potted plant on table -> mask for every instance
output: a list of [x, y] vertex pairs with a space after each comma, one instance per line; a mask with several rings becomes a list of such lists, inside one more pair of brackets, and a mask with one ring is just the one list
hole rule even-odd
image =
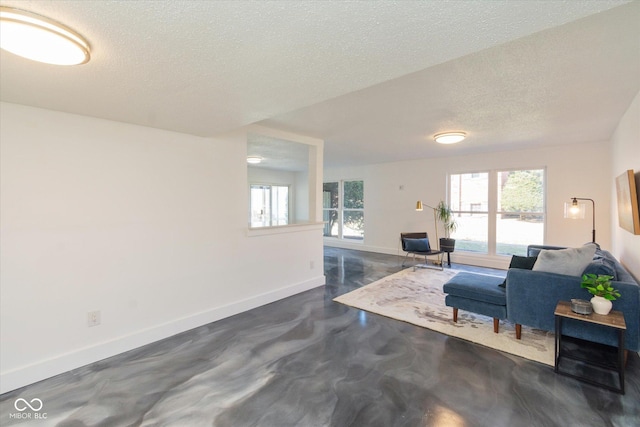
[[440, 249], [441, 250], [448, 253], [453, 252], [455, 248], [455, 240], [449, 236], [457, 229], [457, 223], [449, 206], [444, 201], [440, 201], [435, 210], [437, 218], [443, 225], [445, 237], [439, 239]]
[[607, 315], [610, 311], [612, 307], [612, 301], [622, 297], [618, 290], [614, 289], [611, 285], [611, 280], [614, 276], [606, 275], [586, 274], [582, 276], [581, 287], [587, 289], [594, 297], [590, 300], [595, 313], [600, 314]]

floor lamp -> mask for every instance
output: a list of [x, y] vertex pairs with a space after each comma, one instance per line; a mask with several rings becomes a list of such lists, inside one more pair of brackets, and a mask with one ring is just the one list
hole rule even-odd
[[574, 219], [584, 219], [585, 215], [585, 203], [578, 203], [578, 200], [590, 201], [592, 204], [592, 242], [596, 243], [595, 216], [595, 203], [593, 199], [585, 198], [581, 198], [573, 197], [571, 202], [565, 202], [564, 217]]
[[417, 201], [416, 206], [416, 211], [423, 211], [423, 206], [427, 206], [425, 207], [430, 208], [433, 210], [434, 220], [434, 228], [435, 230], [436, 240], [438, 243], [438, 250], [440, 250], [439, 247], [438, 229], [437, 226], [437, 209], [428, 205], [422, 203], [422, 201]]

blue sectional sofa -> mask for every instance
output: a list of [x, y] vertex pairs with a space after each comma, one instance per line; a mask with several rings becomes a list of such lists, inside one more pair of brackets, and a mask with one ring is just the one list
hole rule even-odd
[[[516, 325], [517, 332], [522, 325], [543, 330], [553, 331], [555, 327], [554, 311], [558, 301], [568, 301], [574, 298], [589, 300], [593, 296], [581, 287], [581, 277], [542, 271], [510, 268], [507, 274], [506, 283], [507, 319]], [[627, 350], [640, 351], [640, 286], [626, 269], [608, 252], [598, 249], [591, 264], [586, 268], [585, 273], [606, 274], [614, 272], [613, 287], [620, 291], [622, 297], [613, 302], [613, 309], [623, 312], [627, 328], [625, 334], [625, 346]], [[568, 319], [563, 321], [563, 334], [573, 337], [613, 346], [617, 345], [617, 334], [614, 329]], [[560, 247], [532, 245], [528, 247], [528, 257], [535, 256], [543, 249], [550, 250], [565, 249]]]

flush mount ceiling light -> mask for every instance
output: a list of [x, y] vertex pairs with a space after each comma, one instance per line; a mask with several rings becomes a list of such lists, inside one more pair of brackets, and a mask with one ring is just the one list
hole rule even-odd
[[447, 133], [442, 133], [434, 135], [434, 140], [441, 144], [454, 144], [460, 142], [466, 138], [466, 133], [462, 132], [445, 132]]
[[247, 159], [247, 163], [252, 164], [257, 164], [261, 163], [262, 159], [261, 157], [257, 156], [248, 156]]
[[87, 63], [90, 58], [89, 44], [81, 36], [70, 29], [59, 23], [39, 15], [17, 9], [1, 6], [0, 11], [0, 48], [25, 58], [45, 63], [59, 65], [75, 65]]

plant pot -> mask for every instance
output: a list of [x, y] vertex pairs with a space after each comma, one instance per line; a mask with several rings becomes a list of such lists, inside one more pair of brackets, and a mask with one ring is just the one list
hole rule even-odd
[[439, 241], [440, 246], [440, 250], [447, 253], [454, 252], [455, 246], [455, 239], [449, 238], [440, 238]]
[[611, 301], [599, 296], [594, 296], [591, 300], [591, 304], [595, 313], [603, 315], [608, 315], [612, 308], [612, 303]]

